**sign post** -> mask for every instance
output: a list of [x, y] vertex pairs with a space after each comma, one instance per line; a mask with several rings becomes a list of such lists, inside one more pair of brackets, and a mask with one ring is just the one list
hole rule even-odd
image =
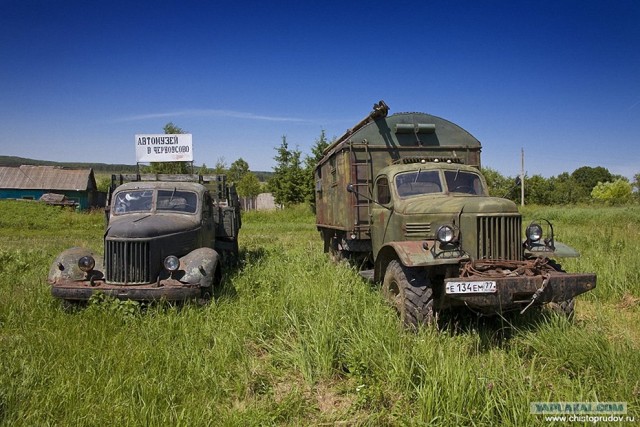
[[192, 134], [135, 134], [136, 154], [137, 163], [170, 162], [180, 161], [189, 162], [193, 162]]

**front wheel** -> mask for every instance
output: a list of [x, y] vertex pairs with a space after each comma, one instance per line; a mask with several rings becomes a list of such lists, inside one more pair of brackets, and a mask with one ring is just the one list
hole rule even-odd
[[412, 328], [433, 323], [435, 318], [434, 311], [433, 291], [424, 269], [410, 268], [406, 267], [396, 260], [392, 260], [389, 264], [386, 270], [383, 283], [382, 290], [386, 300], [393, 305], [405, 326]]

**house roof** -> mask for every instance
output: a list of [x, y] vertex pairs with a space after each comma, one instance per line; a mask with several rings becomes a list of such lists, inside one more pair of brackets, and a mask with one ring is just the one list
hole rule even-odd
[[95, 178], [92, 169], [69, 169], [53, 166], [39, 166], [23, 165], [19, 167], [0, 167], [0, 188], [11, 189], [32, 189], [81, 191], [92, 190], [96, 188]]

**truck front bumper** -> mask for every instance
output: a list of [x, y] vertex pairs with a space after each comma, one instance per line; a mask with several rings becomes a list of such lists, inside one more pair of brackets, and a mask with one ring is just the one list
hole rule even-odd
[[115, 297], [122, 300], [153, 301], [165, 300], [166, 301], [182, 301], [200, 297], [201, 293], [201, 288], [197, 285], [188, 285], [175, 280], [170, 279], [163, 280], [158, 283], [138, 285], [122, 285], [108, 284], [102, 280], [74, 282], [68, 281], [52, 284], [51, 292], [54, 297], [72, 301], [85, 301], [90, 299], [92, 295], [98, 292]]
[[[446, 279], [441, 301], [443, 308], [462, 305], [466, 305], [484, 312], [500, 312], [514, 310], [533, 303], [537, 305], [546, 303], [567, 301], [596, 287], [596, 275], [591, 273], [585, 274], [574, 274], [559, 272], [553, 272], [544, 275], [526, 276], [488, 277], [471, 276], [462, 278], [454, 278]], [[496, 281], [495, 292], [471, 293], [446, 293], [447, 283], [461, 281], [472, 283], [479, 282]]]

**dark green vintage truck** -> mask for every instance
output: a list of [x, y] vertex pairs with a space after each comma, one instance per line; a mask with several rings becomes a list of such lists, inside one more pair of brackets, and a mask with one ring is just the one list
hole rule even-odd
[[164, 300], [211, 299], [215, 285], [220, 284], [223, 260], [237, 256], [238, 248], [237, 238], [241, 223], [239, 202], [234, 187], [227, 184], [224, 176], [172, 175], [153, 175], [114, 175], [107, 209], [107, 224], [104, 236], [104, 252], [99, 254], [87, 248], [74, 247], [63, 252], [52, 262], [48, 277], [53, 296], [68, 301], [85, 301], [98, 292], [119, 298], [143, 301]]
[[488, 315], [549, 305], [570, 316], [574, 313], [574, 297], [596, 287], [596, 274], [572, 274], [564, 272], [554, 258], [579, 256], [575, 250], [555, 240], [552, 223], [543, 219], [524, 226], [517, 206], [510, 200], [489, 196], [485, 180], [480, 171], [481, 143], [464, 129], [442, 118], [422, 113], [401, 113], [388, 116], [388, 106], [381, 100], [369, 115], [329, 146], [315, 169], [317, 228], [324, 242], [324, 250], [337, 259], [347, 259], [362, 267], [362, 275], [382, 285], [383, 294], [397, 309], [403, 321], [409, 326], [430, 323], [440, 311], [465, 307]]

